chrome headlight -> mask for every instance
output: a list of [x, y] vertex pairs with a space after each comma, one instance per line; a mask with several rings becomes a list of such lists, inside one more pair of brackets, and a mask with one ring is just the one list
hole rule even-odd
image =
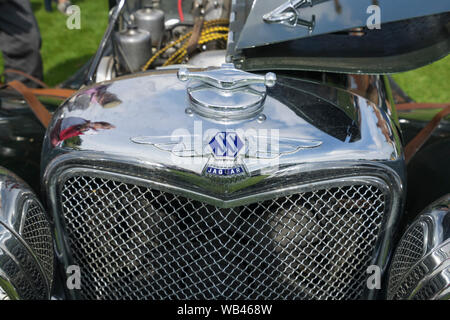
[[0, 167], [0, 299], [49, 299], [53, 277], [54, 259], [53, 245], [50, 226], [43, 208], [30, 188], [17, 177]]
[[395, 253], [391, 267], [389, 280], [388, 299], [411, 299], [418, 300], [441, 299], [450, 299], [450, 194], [435, 202], [422, 213], [419, 217], [408, 229], [403, 236]]

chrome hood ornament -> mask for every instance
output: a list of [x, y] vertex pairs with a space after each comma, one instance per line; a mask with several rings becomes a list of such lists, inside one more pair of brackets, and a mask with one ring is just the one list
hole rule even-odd
[[276, 75], [273, 73], [268, 73], [264, 76], [249, 73], [235, 68], [233, 64], [223, 64], [221, 68], [202, 72], [191, 72], [184, 68], [178, 70], [178, 79], [183, 82], [191, 80], [187, 87], [187, 91], [189, 99], [192, 105], [192, 111], [204, 117], [220, 121], [228, 121], [248, 119], [255, 117], [262, 111], [266, 95], [266, 87], [273, 87], [276, 83]]
[[186, 81], [190, 79], [195, 79], [219, 89], [230, 90], [245, 87], [254, 84], [264, 84], [268, 87], [273, 87], [276, 82], [276, 75], [273, 73], [268, 73], [264, 76], [249, 73], [235, 68], [233, 64], [223, 64], [221, 69], [210, 70], [203, 72], [190, 72], [185, 68], [181, 68], [178, 72], [178, 78], [182, 81]]
[[314, 6], [312, 0], [289, 0], [289, 1], [263, 16], [263, 20], [267, 23], [277, 23], [285, 25], [292, 27], [300, 26], [307, 27], [311, 33], [315, 26], [315, 15], [312, 16], [312, 20], [308, 21], [300, 18], [300, 14], [299, 9], [304, 6], [309, 5], [310, 7]]

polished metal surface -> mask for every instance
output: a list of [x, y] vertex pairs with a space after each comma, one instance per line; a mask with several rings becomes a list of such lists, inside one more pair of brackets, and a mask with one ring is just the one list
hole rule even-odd
[[360, 298], [365, 285], [366, 269], [370, 263], [385, 212], [387, 190], [381, 181], [365, 178], [343, 179], [340, 186], [320, 187], [308, 192], [295, 193], [246, 205], [223, 209], [188, 198], [156, 189], [123, 182], [116, 178], [97, 178], [81, 173], [72, 172], [70, 176], [62, 177], [61, 196], [62, 213], [72, 256], [75, 264], [81, 266], [83, 275], [82, 299], [354, 299]]
[[[12, 300], [8, 293], [6, 293], [6, 291], [1, 287], [1, 283], [0, 285], [0, 301]], [[0, 282], [2, 282], [3, 279], [0, 278]]]
[[9, 299], [37, 300], [49, 299], [50, 295], [49, 283], [43, 272], [39, 263], [28, 246], [16, 233], [9, 229], [2, 223], [0, 223], [0, 286]]
[[189, 59], [189, 65], [199, 68], [215, 67], [219, 67], [223, 65], [226, 61], [225, 57], [226, 55], [226, 51], [224, 50], [209, 50], [197, 54], [193, 56], [193, 57]]
[[389, 0], [374, 1], [370, 0], [317, 0], [312, 2], [313, 6], [304, 5], [295, 11], [307, 28], [303, 26], [292, 26], [287, 23], [268, 23], [263, 20], [263, 16], [287, 1], [258, 1], [250, 8], [247, 0], [234, 1], [233, 13], [239, 20], [230, 23], [230, 30], [227, 55], [227, 61], [235, 63], [238, 68], [248, 71], [306, 70], [311, 71], [353, 74], [388, 74], [412, 70], [429, 64], [447, 56], [450, 50], [450, 41], [448, 25], [450, 14], [450, 1], [435, 1], [426, 6], [419, 0], [410, 1], [406, 0], [393, 1]]
[[165, 22], [165, 29], [167, 30], [171, 30], [175, 27], [178, 26], [181, 21], [177, 18], [172, 18], [174, 19], [170, 19], [166, 21]]
[[240, 37], [240, 32], [242, 31], [245, 22], [251, 9], [254, 0], [244, 0], [242, 1], [232, 1], [231, 6], [229, 18], [229, 29], [227, 45], [227, 51], [226, 60], [228, 63], [232, 62], [237, 50], [236, 49], [237, 41]]
[[266, 87], [273, 87], [276, 82], [276, 75], [272, 73], [268, 73], [264, 76], [248, 73], [234, 68], [233, 64], [224, 64], [218, 69], [200, 72], [191, 72], [185, 68], [178, 69], [178, 79], [181, 81], [187, 81], [191, 80], [188, 86], [187, 91], [190, 102], [192, 103], [193, 111], [202, 116], [219, 121], [233, 121], [253, 118], [261, 112], [266, 98]]
[[294, 27], [301, 26], [307, 27], [309, 31], [313, 30], [315, 23], [315, 15], [313, 15], [311, 21], [307, 21], [300, 18], [301, 14], [298, 10], [305, 5], [312, 6], [313, 4], [312, 0], [289, 0], [289, 1], [263, 16], [263, 20], [267, 23], [278, 23], [286, 25], [290, 27]]
[[138, 10], [133, 14], [135, 22], [138, 28], [144, 30], [148, 31], [151, 35], [152, 41], [152, 46], [159, 47], [163, 39], [165, 31], [165, 16], [163, 11], [158, 9], [148, 8], [143, 8]]
[[[206, 7], [205, 5], [204, 12], [205, 20], [211, 20], [224, 18], [227, 12], [228, 5], [227, 2], [231, 2], [231, 0], [211, 0], [206, 2]], [[199, 4], [201, 4], [203, 0], [194, 0], [194, 3]]]
[[[185, 110], [191, 106], [187, 98], [186, 84], [179, 81], [175, 71], [163, 71], [120, 80], [84, 89], [67, 101], [57, 112], [48, 130], [43, 155], [43, 168], [49, 171], [58, 162], [73, 155], [82, 160], [89, 153], [100, 155], [110, 155], [132, 165], [142, 165], [157, 168], [168, 168], [167, 174], [171, 175], [177, 171], [190, 173], [197, 177], [194, 186], [208, 184], [209, 180], [200, 175], [209, 158], [200, 157], [191, 162], [181, 162], [169, 152], [154, 147], [134, 143], [133, 138], [144, 137], [157, 143], [165, 141], [177, 145], [185, 135], [190, 134], [193, 144], [195, 138], [202, 137], [199, 143], [207, 146], [211, 136], [217, 132], [243, 130], [243, 139], [251, 143], [250, 134], [256, 139], [267, 137], [271, 130], [278, 130], [279, 141], [299, 140], [323, 142], [319, 148], [299, 150], [278, 158], [276, 164], [269, 160], [244, 158], [250, 174], [269, 176], [275, 179], [286, 172], [302, 171], [308, 167], [321, 167], [331, 164], [357, 163], [383, 166], [387, 165], [397, 169], [402, 157], [401, 143], [394, 122], [390, 118], [392, 107], [376, 86], [379, 78], [373, 77], [375, 84], [360, 82], [357, 76], [351, 80], [349, 89], [361, 95], [355, 95], [348, 91], [308, 81], [279, 77], [276, 86], [269, 89], [263, 112], [267, 119], [261, 122], [254, 118], [232, 123], [218, 123], [198, 116], [186, 114]], [[378, 106], [361, 96], [366, 90], [370, 90], [370, 95]], [[324, 121], [322, 114], [327, 114], [331, 120], [323, 125], [319, 120]], [[293, 97], [294, 101], [284, 100], [288, 94]], [[339, 115], [342, 124], [332, 119]], [[190, 181], [186, 176], [182, 175], [178, 179]], [[225, 199], [228, 194], [221, 194]], [[355, 126], [353, 133], [352, 122]]]
[[0, 168], [0, 289], [11, 299], [49, 299], [53, 276], [53, 240], [50, 234], [50, 229], [46, 217], [33, 192], [23, 181], [5, 169]]
[[403, 299], [422, 300], [441, 299], [450, 300], [450, 294], [450, 195], [446, 195], [429, 206], [408, 229], [403, 236], [396, 250], [391, 267], [389, 275], [389, 284], [388, 299]]
[[108, 26], [103, 36], [99, 46], [94, 57], [90, 67], [89, 68], [87, 76], [87, 83], [90, 84], [94, 83], [95, 81], [94, 77], [98, 66], [110, 41], [112, 33], [119, 18], [126, 4], [126, 0], [120, 0], [117, 4], [112, 13], [110, 17]]
[[[166, 70], [138, 75], [83, 89], [60, 107], [47, 131], [42, 160], [43, 183], [58, 235], [57, 248], [61, 263], [65, 266], [73, 264], [73, 254], [81, 255], [81, 245], [72, 254], [71, 239], [67, 234], [66, 215], [78, 205], [62, 198], [62, 188], [67, 176], [80, 177], [73, 186], [90, 202], [96, 196], [102, 196], [105, 190], [83, 193], [91, 182], [82, 182], [84, 176], [116, 181], [116, 187], [108, 187], [122, 202], [132, 196], [138, 185], [147, 189], [146, 195], [159, 192], [168, 197], [183, 197], [188, 204], [198, 200], [198, 205], [213, 206], [212, 212], [233, 213], [236, 207], [251, 207], [274, 199], [332, 188], [358, 186], [374, 179], [383, 191], [383, 221], [373, 246], [366, 250], [371, 252], [371, 263], [386, 269], [389, 255], [381, 254], [392, 250], [392, 239], [401, 209], [404, 173], [402, 150], [393, 115], [393, 107], [382, 89], [382, 80], [378, 77], [353, 77], [346, 88], [278, 75], [276, 85], [268, 89], [263, 111], [258, 117], [229, 122], [208, 118], [186, 111], [192, 106], [188, 98], [187, 88], [191, 84], [179, 81], [176, 71]], [[235, 154], [235, 161], [246, 170], [242, 175], [230, 177], [207, 174], [207, 168], [216, 161], [217, 152], [211, 149], [215, 138], [229, 132], [248, 146]], [[277, 148], [261, 149], [257, 141], [265, 141], [273, 134], [280, 141]], [[368, 292], [363, 296], [371, 299], [377, 292]], [[70, 292], [72, 298], [77, 298], [76, 292]], [[85, 215], [93, 214], [78, 208]], [[101, 211], [98, 217], [110, 213]], [[134, 210], [130, 205], [123, 210]], [[130, 214], [129, 219], [138, 219]], [[338, 181], [348, 182], [346, 186]]]
[[[314, 15], [316, 23], [312, 29], [301, 27], [292, 28], [289, 24], [266, 23], [263, 17], [271, 11], [281, 6], [291, 7], [291, 2], [296, 3], [300, 1], [284, 0], [255, 0], [253, 7], [239, 38], [237, 46], [237, 50], [286, 41], [331, 33], [366, 26], [368, 20], [374, 12], [369, 10], [375, 3], [371, 0], [341, 0], [337, 1], [323, 0], [312, 0], [312, 7], [306, 4], [297, 10], [296, 14], [288, 13], [288, 17], [299, 15], [302, 20], [311, 21]], [[381, 24], [407, 19], [441, 13], [450, 11], [450, 3], [446, 1], [431, 1], [425, 5], [422, 0], [378, 0], [377, 4], [381, 11], [380, 20]]]
[[120, 32], [114, 32], [114, 39], [115, 49], [121, 66], [124, 66], [128, 72], [137, 72], [148, 60], [152, 56], [151, 45], [152, 41], [151, 34], [147, 31], [136, 28], [128, 28], [127, 30]]
[[218, 69], [200, 72], [191, 72], [187, 69], [183, 68], [178, 71], [178, 79], [182, 81], [197, 80], [201, 82], [212, 86], [219, 89], [231, 90], [249, 86], [255, 84], [263, 84], [269, 87], [273, 87], [276, 83], [276, 75], [273, 73], [268, 73], [264, 76], [260, 76], [256, 74], [249, 73], [235, 68], [233, 64], [225, 64], [220, 68]]
[[100, 82], [107, 81], [114, 79], [116, 76], [116, 72], [114, 64], [114, 57], [112, 56], [106, 56], [101, 59], [96, 72], [96, 82]]

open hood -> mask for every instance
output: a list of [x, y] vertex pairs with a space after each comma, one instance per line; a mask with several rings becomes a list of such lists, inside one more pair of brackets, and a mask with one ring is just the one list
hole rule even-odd
[[[254, 0], [245, 23], [236, 35], [236, 45], [233, 57], [244, 69], [251, 70], [278, 69], [293, 69], [353, 73], [390, 73], [406, 71], [428, 64], [447, 55], [450, 50], [450, 1], [444, 0], [358, 0]], [[375, 18], [379, 11], [379, 21]]]

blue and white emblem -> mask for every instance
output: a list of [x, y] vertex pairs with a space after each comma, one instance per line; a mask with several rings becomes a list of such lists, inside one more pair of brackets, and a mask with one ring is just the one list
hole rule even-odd
[[210, 148], [211, 147], [213, 154], [216, 158], [235, 158], [244, 146], [243, 142], [236, 132], [219, 132], [213, 137], [209, 143]]
[[205, 175], [213, 177], [215, 176], [220, 177], [233, 177], [245, 175], [247, 171], [243, 162], [239, 160], [239, 155], [244, 147], [244, 143], [236, 132], [219, 132], [210, 140], [209, 145], [213, 156], [209, 160], [203, 171]]

